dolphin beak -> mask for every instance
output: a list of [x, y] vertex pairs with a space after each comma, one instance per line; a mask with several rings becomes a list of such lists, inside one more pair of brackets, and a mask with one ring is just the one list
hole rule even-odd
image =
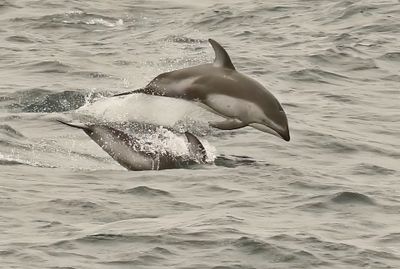
[[286, 130], [278, 132], [277, 130], [277, 132], [282, 139], [286, 141], [290, 141], [290, 136], [288, 127]]
[[281, 125], [275, 124], [277, 125], [273, 124], [270, 128], [276, 132], [282, 139], [286, 141], [290, 141], [290, 137], [289, 128], [286, 120], [286, 123]]
[[258, 123], [252, 123], [248, 125], [256, 129], [264, 132], [269, 133], [280, 138], [281, 138], [286, 141], [290, 141], [290, 136], [289, 129], [287, 125], [283, 128], [276, 126], [270, 127], [270, 126]]
[[286, 128], [270, 127], [273, 132], [271, 132], [272, 134], [281, 138], [286, 141], [290, 141], [290, 135], [288, 126], [286, 126], [284, 127]]
[[286, 118], [286, 116], [284, 113], [285, 119], [285, 121], [279, 124], [271, 122], [270, 124], [266, 123], [266, 126], [272, 129], [277, 134], [274, 134], [286, 141], [290, 141], [290, 137], [289, 128]]

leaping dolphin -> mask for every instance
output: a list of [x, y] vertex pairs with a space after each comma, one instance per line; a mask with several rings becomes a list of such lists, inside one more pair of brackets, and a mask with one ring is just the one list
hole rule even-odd
[[196, 137], [190, 133], [186, 132], [185, 135], [188, 142], [188, 146], [189, 156], [174, 156], [170, 153], [166, 152], [158, 153], [149, 152], [143, 149], [138, 140], [130, 135], [119, 130], [105, 125], [96, 125], [74, 124], [58, 120], [60, 123], [76, 128], [81, 129], [108, 154], [121, 165], [127, 169], [136, 171], [147, 170], [158, 170], [184, 167], [198, 163], [203, 164], [206, 162], [206, 152], [204, 147]]
[[250, 126], [262, 131], [267, 132], [282, 138], [286, 141], [290, 140], [289, 128], [286, 115], [280, 103], [268, 90], [255, 80], [237, 71], [236, 70], [228, 54], [222, 46], [213, 39], [208, 39], [215, 52], [215, 61], [211, 64], [205, 64], [172, 71], [160, 74], [155, 78], [145, 87], [137, 90], [113, 95], [120, 96], [135, 93], [142, 93], [152, 95], [180, 98], [198, 102], [211, 111], [226, 118], [226, 121], [210, 123], [213, 127], [225, 130], [235, 129]]

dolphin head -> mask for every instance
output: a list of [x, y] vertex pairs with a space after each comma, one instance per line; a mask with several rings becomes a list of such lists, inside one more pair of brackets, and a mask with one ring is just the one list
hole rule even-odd
[[258, 130], [269, 133], [281, 138], [286, 141], [290, 141], [290, 137], [288, 123], [286, 114], [284, 110], [278, 100], [267, 90], [263, 86], [263, 91], [262, 96], [258, 96], [261, 98], [257, 98], [257, 103], [261, 110], [256, 119], [252, 122], [249, 125]]
[[286, 141], [290, 141], [290, 136], [288, 123], [286, 114], [278, 100], [276, 100], [275, 105], [267, 109], [267, 113], [265, 118], [263, 119], [264, 125], [268, 127], [274, 132], [271, 133], [280, 137]]
[[268, 109], [264, 109], [264, 115], [256, 122], [251, 123], [248, 125], [261, 131], [266, 132], [281, 138], [286, 141], [290, 141], [290, 136], [288, 124], [286, 115], [281, 105], [277, 101], [277, 107], [275, 108], [268, 107]]

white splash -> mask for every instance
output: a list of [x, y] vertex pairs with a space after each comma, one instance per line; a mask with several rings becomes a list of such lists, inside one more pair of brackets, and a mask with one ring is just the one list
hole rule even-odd
[[[211, 113], [195, 105], [191, 102], [178, 99], [145, 95], [143, 94], [133, 94], [129, 96], [100, 98], [93, 103], [88, 102], [83, 106], [76, 110], [72, 117], [78, 120], [84, 122], [88, 120], [91, 122], [116, 123], [132, 123], [132, 122], [152, 124], [159, 126], [151, 132], [143, 130], [132, 130], [128, 129], [120, 130], [128, 133], [138, 140], [141, 148], [139, 150], [155, 154], [163, 154], [168, 153], [174, 156], [184, 157], [189, 155], [187, 138], [182, 134], [177, 134], [167, 128], [182, 127], [181, 133], [188, 130], [197, 133], [204, 133], [202, 130], [209, 127], [207, 121]], [[207, 153], [207, 162], [213, 162], [216, 156], [216, 149], [205, 140], [201, 142], [205, 148]], [[90, 92], [87, 100], [91, 99]], [[203, 121], [194, 121], [193, 119], [199, 120]]]
[[95, 118], [100, 118], [106, 122], [143, 122], [170, 127], [171, 127], [188, 118], [206, 121], [213, 116], [210, 112], [206, 111], [190, 102], [178, 99], [145, 95], [141, 94], [134, 94], [122, 97], [116, 97], [100, 99], [93, 103], [88, 103], [76, 110], [76, 114], [85, 115], [89, 115]]
[[101, 18], [93, 18], [95, 19], [90, 19], [90, 20], [86, 22], [86, 24], [91, 25], [101, 25], [105, 26], [110, 27], [122, 26], [124, 23], [122, 19], [116, 20], [118, 21], [112, 22], [108, 21]]

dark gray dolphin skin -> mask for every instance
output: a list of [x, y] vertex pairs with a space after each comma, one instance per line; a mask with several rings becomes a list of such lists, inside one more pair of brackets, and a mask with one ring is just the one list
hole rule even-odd
[[68, 123], [60, 120], [56, 120], [65, 125], [76, 128], [81, 129], [108, 154], [121, 165], [127, 169], [135, 171], [150, 170], [158, 170], [165, 169], [180, 168], [195, 164], [204, 164], [206, 161], [206, 152], [204, 147], [198, 139], [193, 135], [187, 132], [185, 133], [188, 143], [189, 157], [185, 158], [180, 156], [174, 156], [168, 153], [155, 154], [141, 150], [141, 146], [135, 138], [117, 129], [104, 125], [94, 125], [76, 124]]
[[262, 131], [270, 133], [279, 137], [286, 141], [290, 140], [289, 128], [286, 115], [280, 103], [268, 90], [255, 80], [237, 71], [234, 66], [228, 54], [222, 46], [213, 39], [208, 39], [215, 52], [215, 59], [213, 64], [205, 64], [172, 71], [160, 74], [155, 78], [144, 88], [114, 95], [119, 96], [135, 93], [142, 93], [152, 95], [180, 98], [193, 101], [197, 101], [207, 109], [225, 118], [225, 121], [209, 123], [214, 127], [225, 130], [237, 129], [247, 126], [251, 126]]

